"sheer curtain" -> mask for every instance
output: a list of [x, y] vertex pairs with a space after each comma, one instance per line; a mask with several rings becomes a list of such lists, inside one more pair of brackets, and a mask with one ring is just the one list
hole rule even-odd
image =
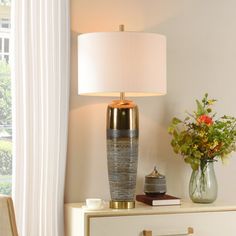
[[68, 106], [69, 98], [69, 0], [13, 0], [12, 5], [12, 67], [13, 89], [13, 120], [14, 138], [13, 136], [15, 161], [13, 168], [13, 196], [15, 207], [18, 230], [21, 236], [55, 236], [64, 235], [63, 228], [63, 205], [67, 139]]

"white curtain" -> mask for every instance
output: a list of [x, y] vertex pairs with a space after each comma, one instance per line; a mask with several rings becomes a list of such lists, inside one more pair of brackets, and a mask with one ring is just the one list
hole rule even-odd
[[13, 101], [13, 124], [14, 134], [13, 136], [15, 160], [13, 170], [13, 196], [15, 207], [18, 228], [20, 236], [55, 236], [64, 235], [63, 228], [63, 211], [64, 185], [66, 158], [69, 92], [69, 0], [14, 0], [12, 3], [12, 45], [11, 49], [12, 57]]

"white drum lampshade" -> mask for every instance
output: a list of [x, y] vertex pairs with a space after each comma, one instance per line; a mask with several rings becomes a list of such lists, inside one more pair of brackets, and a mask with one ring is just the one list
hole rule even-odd
[[83, 34], [78, 37], [78, 91], [80, 95], [107, 96], [120, 96], [120, 92], [125, 92], [127, 97], [164, 95], [166, 92], [166, 41], [165, 36], [157, 34], [151, 33], [125, 32], [110, 32], [106, 33], [91, 33]]

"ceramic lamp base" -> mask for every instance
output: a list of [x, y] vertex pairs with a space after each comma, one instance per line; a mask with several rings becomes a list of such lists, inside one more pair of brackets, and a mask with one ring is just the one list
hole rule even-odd
[[108, 172], [109, 181], [111, 198], [111, 202], [110, 207], [116, 209], [125, 209], [134, 208], [135, 193], [137, 172], [138, 156], [138, 113], [137, 106], [130, 101], [122, 100], [112, 102], [108, 107], [107, 114], [107, 150]]

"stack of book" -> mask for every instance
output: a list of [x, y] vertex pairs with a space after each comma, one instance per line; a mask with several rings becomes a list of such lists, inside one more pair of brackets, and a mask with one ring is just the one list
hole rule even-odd
[[180, 205], [181, 203], [180, 198], [175, 197], [170, 195], [164, 194], [159, 194], [161, 195], [156, 195], [152, 196], [148, 195], [136, 195], [136, 200], [152, 206], [159, 206], [176, 205]]

